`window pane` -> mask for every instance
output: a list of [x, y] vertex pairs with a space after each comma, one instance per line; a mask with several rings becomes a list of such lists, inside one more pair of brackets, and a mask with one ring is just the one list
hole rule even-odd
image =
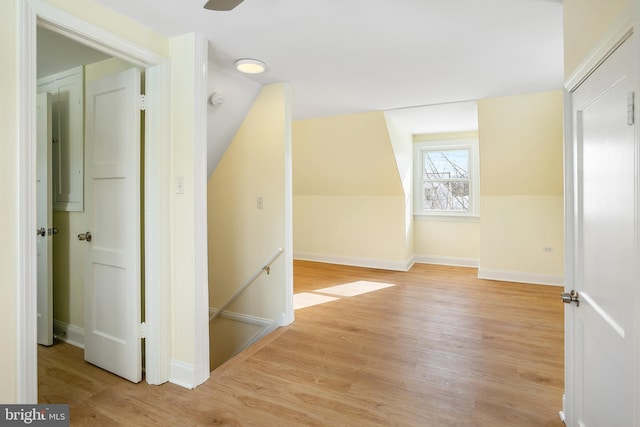
[[429, 210], [454, 211], [467, 211], [469, 208], [469, 181], [424, 181], [424, 203], [423, 210]]
[[423, 151], [424, 155], [424, 179], [450, 179], [469, 178], [469, 151], [465, 149], [460, 149], [456, 150], [436, 151]]

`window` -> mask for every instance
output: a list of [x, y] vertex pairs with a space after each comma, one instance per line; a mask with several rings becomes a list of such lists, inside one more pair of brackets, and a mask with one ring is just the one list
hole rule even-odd
[[463, 140], [433, 141], [420, 142], [415, 144], [415, 164], [414, 211], [415, 215], [434, 216], [479, 216], [479, 189], [478, 144], [477, 139], [465, 139]]

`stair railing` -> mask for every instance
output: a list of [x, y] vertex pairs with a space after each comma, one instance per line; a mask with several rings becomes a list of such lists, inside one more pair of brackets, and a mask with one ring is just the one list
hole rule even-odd
[[282, 254], [283, 250], [280, 246], [277, 250], [262, 267], [255, 272], [248, 281], [244, 283], [241, 287], [237, 289], [231, 297], [212, 315], [210, 317], [209, 321], [212, 321], [222, 313], [225, 308], [226, 308], [241, 294], [264, 272], [270, 275], [270, 267], [273, 262]]

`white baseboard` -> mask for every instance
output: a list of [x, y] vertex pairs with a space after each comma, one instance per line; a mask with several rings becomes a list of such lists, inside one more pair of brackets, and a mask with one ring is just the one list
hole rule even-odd
[[[261, 318], [245, 314], [225, 310], [218, 316], [220, 317], [239, 322], [246, 323], [258, 326], [265, 328], [269, 326], [275, 322], [269, 319]], [[218, 309], [210, 307], [209, 310], [209, 317], [210, 319], [217, 313]]]
[[449, 266], [470, 267], [477, 268], [479, 265], [479, 259], [467, 258], [452, 257], [442, 256], [432, 256], [426, 255], [424, 256], [415, 256], [414, 259], [416, 263], [429, 264], [444, 265]]
[[188, 389], [194, 389], [200, 382], [196, 381], [196, 370], [194, 365], [179, 361], [172, 360], [170, 366], [170, 377], [169, 382]]
[[[180, 361], [171, 361], [170, 382], [192, 390], [198, 384], [196, 381], [196, 372], [194, 366]], [[84, 330], [76, 326], [67, 324], [54, 319], [54, 334], [58, 340], [62, 341], [80, 348], [84, 349]]]
[[54, 331], [54, 336], [59, 340], [77, 347], [84, 349], [84, 329], [79, 327], [62, 322], [54, 319], [53, 323]]
[[320, 254], [298, 253], [294, 252], [293, 257], [296, 260], [309, 261], [350, 266], [399, 271], [408, 271], [412, 266], [414, 262], [413, 257], [403, 262], [353, 257], [325, 255]]
[[524, 283], [555, 286], [564, 286], [564, 277], [560, 276], [544, 275], [532, 273], [508, 271], [490, 270], [479, 268], [478, 273], [478, 278], [483, 279]]

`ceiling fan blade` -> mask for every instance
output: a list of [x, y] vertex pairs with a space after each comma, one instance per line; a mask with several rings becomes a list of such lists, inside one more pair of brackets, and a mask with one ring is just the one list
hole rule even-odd
[[206, 9], [217, 11], [229, 11], [233, 9], [240, 4], [244, 0], [209, 0], [204, 6], [205, 10]]

